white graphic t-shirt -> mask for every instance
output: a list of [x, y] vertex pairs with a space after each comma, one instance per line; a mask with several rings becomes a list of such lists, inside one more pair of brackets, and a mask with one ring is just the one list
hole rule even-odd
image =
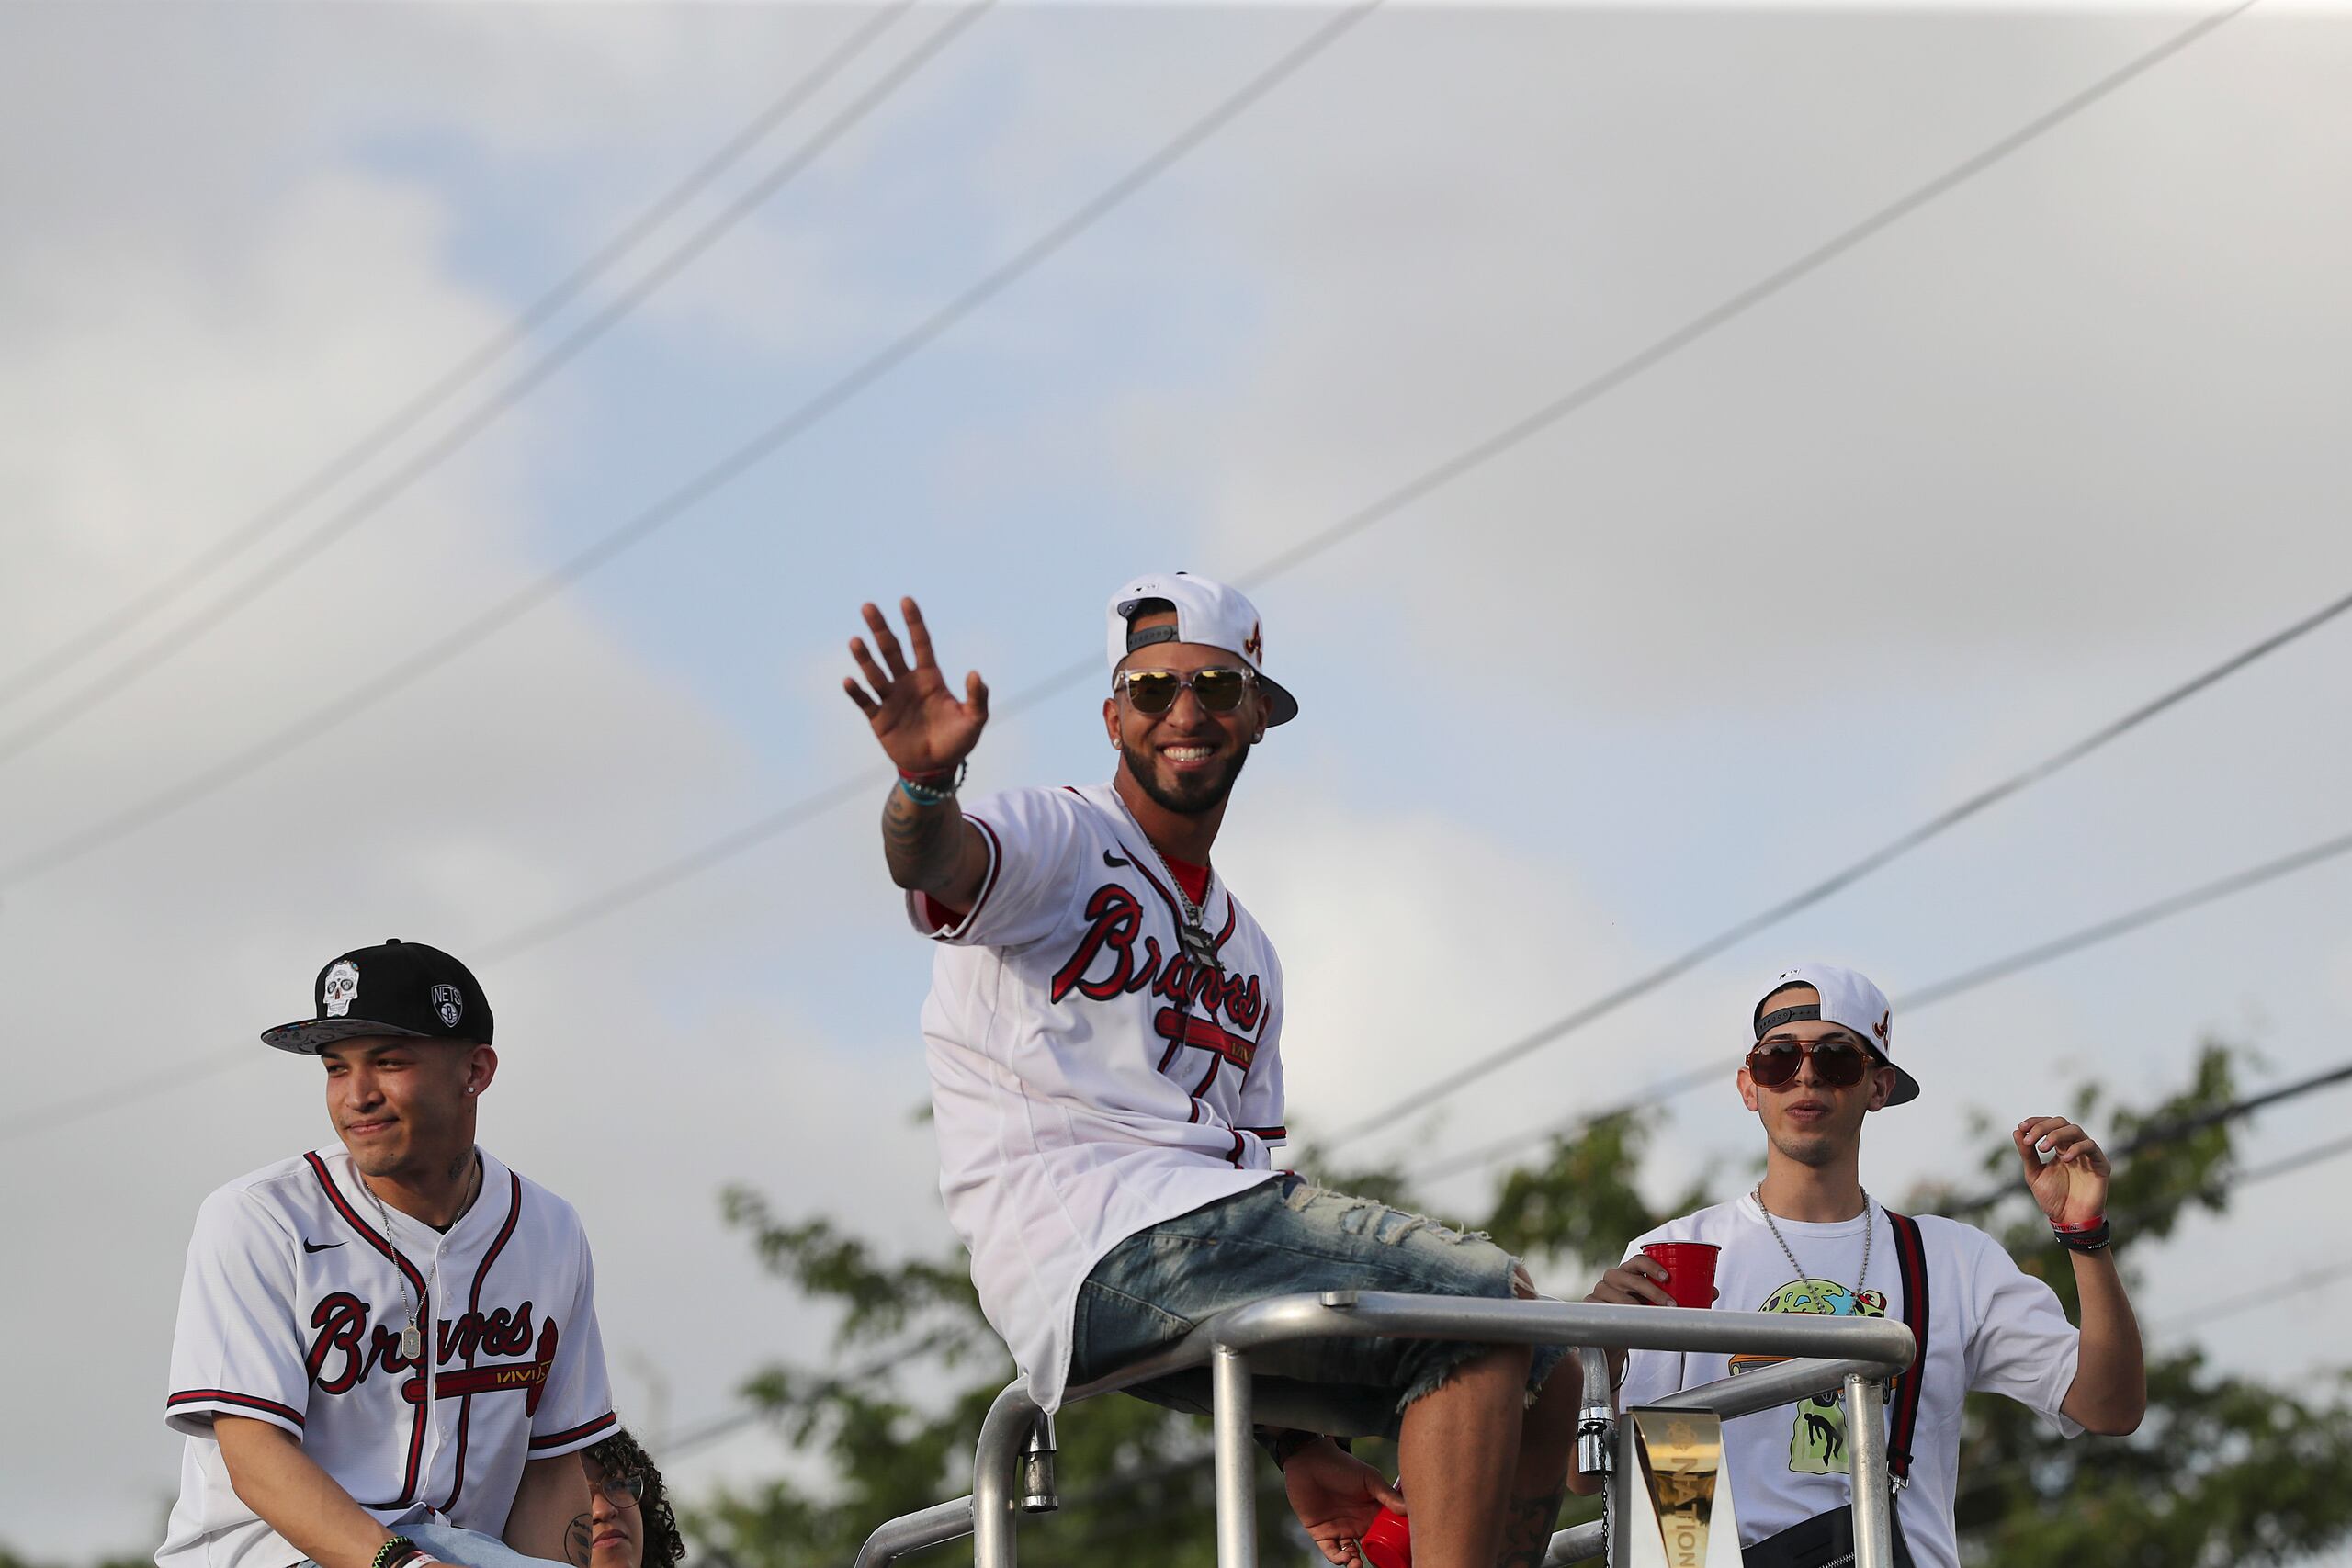
[[[157, 1562], [164, 1568], [285, 1568], [304, 1557], [235, 1495], [211, 1429], [216, 1416], [254, 1418], [286, 1429], [354, 1501], [389, 1527], [436, 1518], [496, 1536], [504, 1529], [526, 1461], [560, 1456], [591, 1445], [616, 1428], [595, 1313], [589, 1245], [571, 1205], [483, 1153], [480, 1196], [445, 1235], [374, 1200], [339, 1145], [281, 1161], [216, 1190], [199, 1207], [179, 1303], [165, 1409], [168, 1425], [186, 1436], [180, 1491]], [[413, 1359], [403, 1352], [402, 1331], [421, 1307], [424, 1326]]]
[[[1898, 1496], [1902, 1529], [1919, 1568], [1959, 1568], [1954, 1521], [1960, 1421], [1966, 1392], [1994, 1392], [2017, 1399], [2071, 1438], [2082, 1429], [2059, 1411], [2075, 1377], [2080, 1339], [2050, 1286], [2025, 1274], [1993, 1237], [1969, 1225], [1938, 1216], [1919, 1216], [1931, 1311], [1920, 1407], [1914, 1430], [1911, 1483]], [[1871, 1236], [1868, 1279], [1861, 1278], [1865, 1217], [1826, 1224], [1773, 1219], [1804, 1271], [1794, 1272], [1752, 1194], [1674, 1221], [1635, 1240], [1626, 1256], [1655, 1241], [1694, 1241], [1718, 1245], [1718, 1308], [1903, 1318], [1904, 1295], [1892, 1226], [1873, 1201], [1867, 1210]], [[1850, 1504], [1843, 1397], [1829, 1397], [1739, 1417], [1725, 1426], [1726, 1454], [1744, 1545], [1749, 1545], [1813, 1516]], [[1776, 1358], [1635, 1351], [1631, 1354], [1620, 1404], [1629, 1407], [1775, 1361]]]
[[988, 1320], [1011, 1348], [1034, 1400], [1049, 1412], [1059, 1404], [1068, 1372], [1076, 1293], [1092, 1267], [1118, 1242], [1146, 1227], [1254, 1186], [1272, 1175], [1267, 1145], [1282, 1142], [1281, 972], [1270, 942], [1221, 881], [1213, 878], [1201, 911], [1222, 972], [1193, 964], [1180, 944], [1180, 895], [1149, 843], [1111, 786], [1008, 791], [963, 808], [989, 845], [989, 869], [975, 906], [956, 926], [934, 931], [928, 899], [910, 897], [910, 919], [942, 943], [922, 1016], [947, 1217], [970, 1252], [973, 1279]]

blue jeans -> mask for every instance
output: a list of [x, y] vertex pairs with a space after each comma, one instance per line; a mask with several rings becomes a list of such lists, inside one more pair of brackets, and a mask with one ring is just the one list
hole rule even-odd
[[[566, 1564], [526, 1555], [509, 1547], [495, 1536], [441, 1523], [420, 1523], [386, 1527], [443, 1562], [469, 1568], [567, 1568]], [[317, 1568], [316, 1564], [306, 1559], [301, 1568]]]
[[[1094, 1381], [1175, 1343], [1212, 1314], [1283, 1294], [1349, 1289], [1500, 1299], [1533, 1294], [1516, 1259], [1484, 1236], [1457, 1232], [1418, 1215], [1321, 1189], [1287, 1174], [1130, 1235], [1105, 1256], [1080, 1287], [1074, 1326], [1070, 1385]], [[1307, 1395], [1315, 1404], [1348, 1407], [1366, 1434], [1393, 1433], [1404, 1409], [1492, 1347], [1441, 1340], [1350, 1337], [1266, 1346], [1250, 1356], [1262, 1420], [1281, 1425], [1280, 1410]], [[1207, 1413], [1207, 1372], [1199, 1370], [1137, 1386], [1130, 1392], [1172, 1408]], [[1565, 1352], [1562, 1347], [1537, 1347], [1527, 1385], [1532, 1397]]]

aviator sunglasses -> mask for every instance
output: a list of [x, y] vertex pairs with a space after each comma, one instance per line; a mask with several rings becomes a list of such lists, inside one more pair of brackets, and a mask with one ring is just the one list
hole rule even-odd
[[1849, 1038], [1835, 1037], [1816, 1042], [1802, 1042], [1787, 1037], [1770, 1037], [1755, 1044], [1745, 1060], [1752, 1080], [1764, 1088], [1781, 1089], [1795, 1081], [1804, 1058], [1811, 1057], [1816, 1080], [1827, 1088], [1849, 1088], [1860, 1083], [1880, 1063], [1867, 1051]]
[[1123, 671], [1114, 679], [1114, 685], [1123, 688], [1133, 709], [1154, 716], [1172, 709], [1181, 691], [1189, 687], [1203, 708], [1216, 714], [1232, 713], [1239, 706], [1253, 680], [1249, 671], [1221, 667], [1200, 670], [1186, 676], [1165, 671]]

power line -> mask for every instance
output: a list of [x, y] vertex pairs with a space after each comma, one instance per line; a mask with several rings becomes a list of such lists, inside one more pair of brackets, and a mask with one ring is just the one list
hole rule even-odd
[[132, 1081], [88, 1092], [0, 1120], [0, 1142], [54, 1130], [250, 1066], [263, 1059], [266, 1050], [249, 1045], [207, 1055], [196, 1061], [146, 1074]]
[[[1291, 570], [1511, 447], [1660, 362], [1887, 225], [1983, 169], [2251, 6], [2247, 0], [2169, 39], [2040, 118], [1892, 203], [1757, 286], [1745, 289], [1533, 412], [1419, 474], [1374, 502], [1239, 576], [1238, 582], [1253, 587]], [[506, 956], [536, 946], [706, 872], [851, 798], [885, 775], [876, 768], [826, 786], [491, 944], [493, 952]], [[1045, 678], [999, 711], [1000, 717], [1077, 685], [1100, 668], [1091, 655]], [[2283, 644], [2352, 603], [2350, 596], [2309, 623], [2271, 639]], [[2199, 679], [2209, 685], [2235, 668], [2226, 665]], [[0, 886], [16, 873], [0, 873]], [[2240, 664], [2260, 654], [2241, 655]]]
[[[1913, 990], [1898, 998], [1907, 1012], [1925, 1008], [2352, 852], [2352, 834], [2346, 833], [2216, 879]], [[889, 771], [880, 766], [809, 794], [698, 849], [559, 914], [481, 945], [481, 961], [496, 962], [537, 948], [689, 878], [888, 782]], [[1407, 1172], [1417, 1181], [1440, 1180], [1548, 1138], [1571, 1135], [1609, 1119], [1657, 1106], [1722, 1080], [1739, 1065], [1731, 1058], [1695, 1066], [1656, 1083], [1614, 1105], [1516, 1133]], [[241, 1050], [134, 1084], [85, 1094], [0, 1122], [0, 1141], [48, 1132], [233, 1069], [258, 1057]], [[996, 705], [1000, 719], [1028, 710], [1098, 666], [1091, 657]]]
[[[254, 744], [107, 818], [0, 868], [0, 888], [52, 871], [161, 819], [310, 743], [453, 660], [664, 527], [811, 429], [1104, 218], [1271, 92], [1375, 10], [1384, 0], [1363, 0], [1331, 18], [1170, 140], [1019, 252], [764, 430], [555, 568], [450, 631]], [[979, 12], [976, 6], [949, 26], [967, 26]]]
[[2152, 1332], [2177, 1332], [2205, 1326], [2211, 1323], [2305, 1293], [2352, 1275], [2352, 1262], [2339, 1262], [2211, 1305], [2197, 1312], [2170, 1318], [2151, 1325]]
[[[1925, 1008], [2215, 901], [2352, 852], [2352, 834], [2346, 834], [2217, 879], [1904, 994], [1898, 1000], [1906, 1012]], [[1698, 1066], [1646, 1089], [1617, 1105], [1510, 1134], [1473, 1150], [1438, 1160], [1411, 1174], [1419, 1180], [1436, 1179], [1488, 1163], [1500, 1156], [1548, 1137], [1570, 1135], [1611, 1118], [1647, 1109], [1722, 1080], [1739, 1065], [1736, 1057], [1719, 1063]]]
[[978, 0], [956, 14], [801, 145], [615, 298], [453, 425], [273, 558], [222, 592], [210, 604], [145, 644], [117, 664], [0, 739], [0, 764], [5, 764], [49, 736], [94, 710], [218, 628], [257, 597], [374, 515], [421, 479], [463, 448], [611, 330], [863, 120], [987, 11], [996, 0]]
[[1927, 987], [1905, 999], [1910, 1008], [1924, 1007], [2168, 919], [2174, 916], [2352, 852], [2352, 834], [2346, 834], [2201, 886]]
[[1786, 899], [1740, 921], [1667, 962], [1568, 1014], [1414, 1091], [1336, 1134], [1326, 1148], [1342, 1145], [1442, 1099], [1657, 990], [1724, 951], [1819, 903], [1986, 809], [2063, 770], [2203, 690], [2351, 609], [2352, 595], [2346, 595], [2170, 690], [2046, 759], [1984, 789]]
[[[1287, 571], [1401, 507], [1509, 449], [1546, 423], [1555, 422], [1730, 321], [1738, 310], [1748, 309], [1890, 223], [2012, 152], [2245, 9], [2255, 1], [2245, 0], [2177, 33], [2023, 128], [1879, 210], [1758, 285], [1744, 290], [1538, 411], [1408, 481], [1374, 502], [1244, 574], [1241, 581], [1253, 585]], [[613, 886], [561, 911], [492, 942], [483, 952], [486, 958], [510, 956], [537, 947], [701, 874], [849, 800], [883, 782], [883, 771], [876, 767], [845, 778], [801, 796], [776, 810], [735, 828], [669, 861]], [[128, 813], [121, 814], [73, 839], [0, 869], [0, 887], [58, 867], [214, 791], [281, 753], [282, 744], [296, 744], [319, 719], [349, 716], [339, 711], [356, 697], [371, 703], [460, 653], [474, 626], [492, 630], [503, 607], [478, 620], [394, 671], [244, 753]], [[1380, 1], [1346, 13], [1248, 86], [1186, 135], [1200, 139], [1252, 101]], [[2118, 724], [2125, 727], [2225, 677], [2237, 669], [2319, 626], [2352, 604], [2350, 595], [2182, 686]], [[1099, 667], [1091, 655], [1055, 672], [999, 707], [999, 716], [1009, 716], [1080, 682]], [[630, 525], [650, 532], [697, 498], [692, 485]], [[1115, 186], [1071, 221], [1082, 225], [1095, 207], [1104, 210], [1131, 192]], [[1159, 171], [1149, 160], [1127, 178], [1138, 184]], [[578, 575], [602, 562], [577, 558], [565, 570]], [[1182, 139], [1159, 156], [1170, 163], [1189, 148]], [[2081, 745], [2089, 750], [2121, 729], [2114, 727]], [[733, 473], [713, 479], [714, 469], [695, 482], [715, 489]], [[778, 445], [789, 436], [791, 421], [770, 431]], [[729, 463], [747, 467], [757, 452], [740, 452]], [[1580, 1025], [1572, 1017], [1549, 1027], [1557, 1033]], [[2007, 784], [2011, 794], [2035, 779], [2021, 774]], [[1850, 881], [1876, 866], [1867, 863], [1845, 874]], [[1981, 796], [1958, 810], [1979, 809], [1991, 799]], [[946, 309], [951, 311], [967, 300], [976, 305], [975, 289]], [[924, 331], [920, 327], [899, 343], [906, 345]], [[2038, 778], [2062, 763], [2045, 763]], [[1023, 255], [1045, 259], [1036, 246]], [[805, 404], [797, 420], [815, 406]], [[627, 547], [629, 538], [612, 550]], [[1055, 240], [1052, 233], [1039, 246]]]
[[[2151, 1148], [2161, 1147], [2312, 1092], [2352, 1082], [2352, 1060], [2319, 1073], [2218, 1107], [2207, 1109], [2186, 1117], [2143, 1128], [2109, 1155], [2111, 1162], [2121, 1162]], [[1930, 1206], [1928, 1212], [1957, 1217], [1985, 1213], [2012, 1193], [2013, 1184], [2004, 1182], [1988, 1188], [1969, 1198]]]
[[873, 17], [687, 175], [502, 329], [436, 379], [243, 525], [161, 581], [141, 591], [75, 635], [0, 679], [0, 706], [13, 701], [108, 644], [267, 535], [394, 443], [573, 299], [723, 174], [834, 77], [910, 7], [914, 0], [899, 0]]

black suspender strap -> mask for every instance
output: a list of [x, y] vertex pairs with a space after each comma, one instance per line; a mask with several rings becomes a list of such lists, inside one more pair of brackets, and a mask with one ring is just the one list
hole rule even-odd
[[1907, 1484], [1912, 1455], [1912, 1442], [1920, 1403], [1929, 1340], [1930, 1309], [1928, 1274], [1920, 1229], [1914, 1219], [1885, 1210], [1894, 1236], [1904, 1292], [1904, 1319], [1915, 1339], [1915, 1363], [1894, 1381], [1888, 1446], [1889, 1472], [1897, 1487]]

